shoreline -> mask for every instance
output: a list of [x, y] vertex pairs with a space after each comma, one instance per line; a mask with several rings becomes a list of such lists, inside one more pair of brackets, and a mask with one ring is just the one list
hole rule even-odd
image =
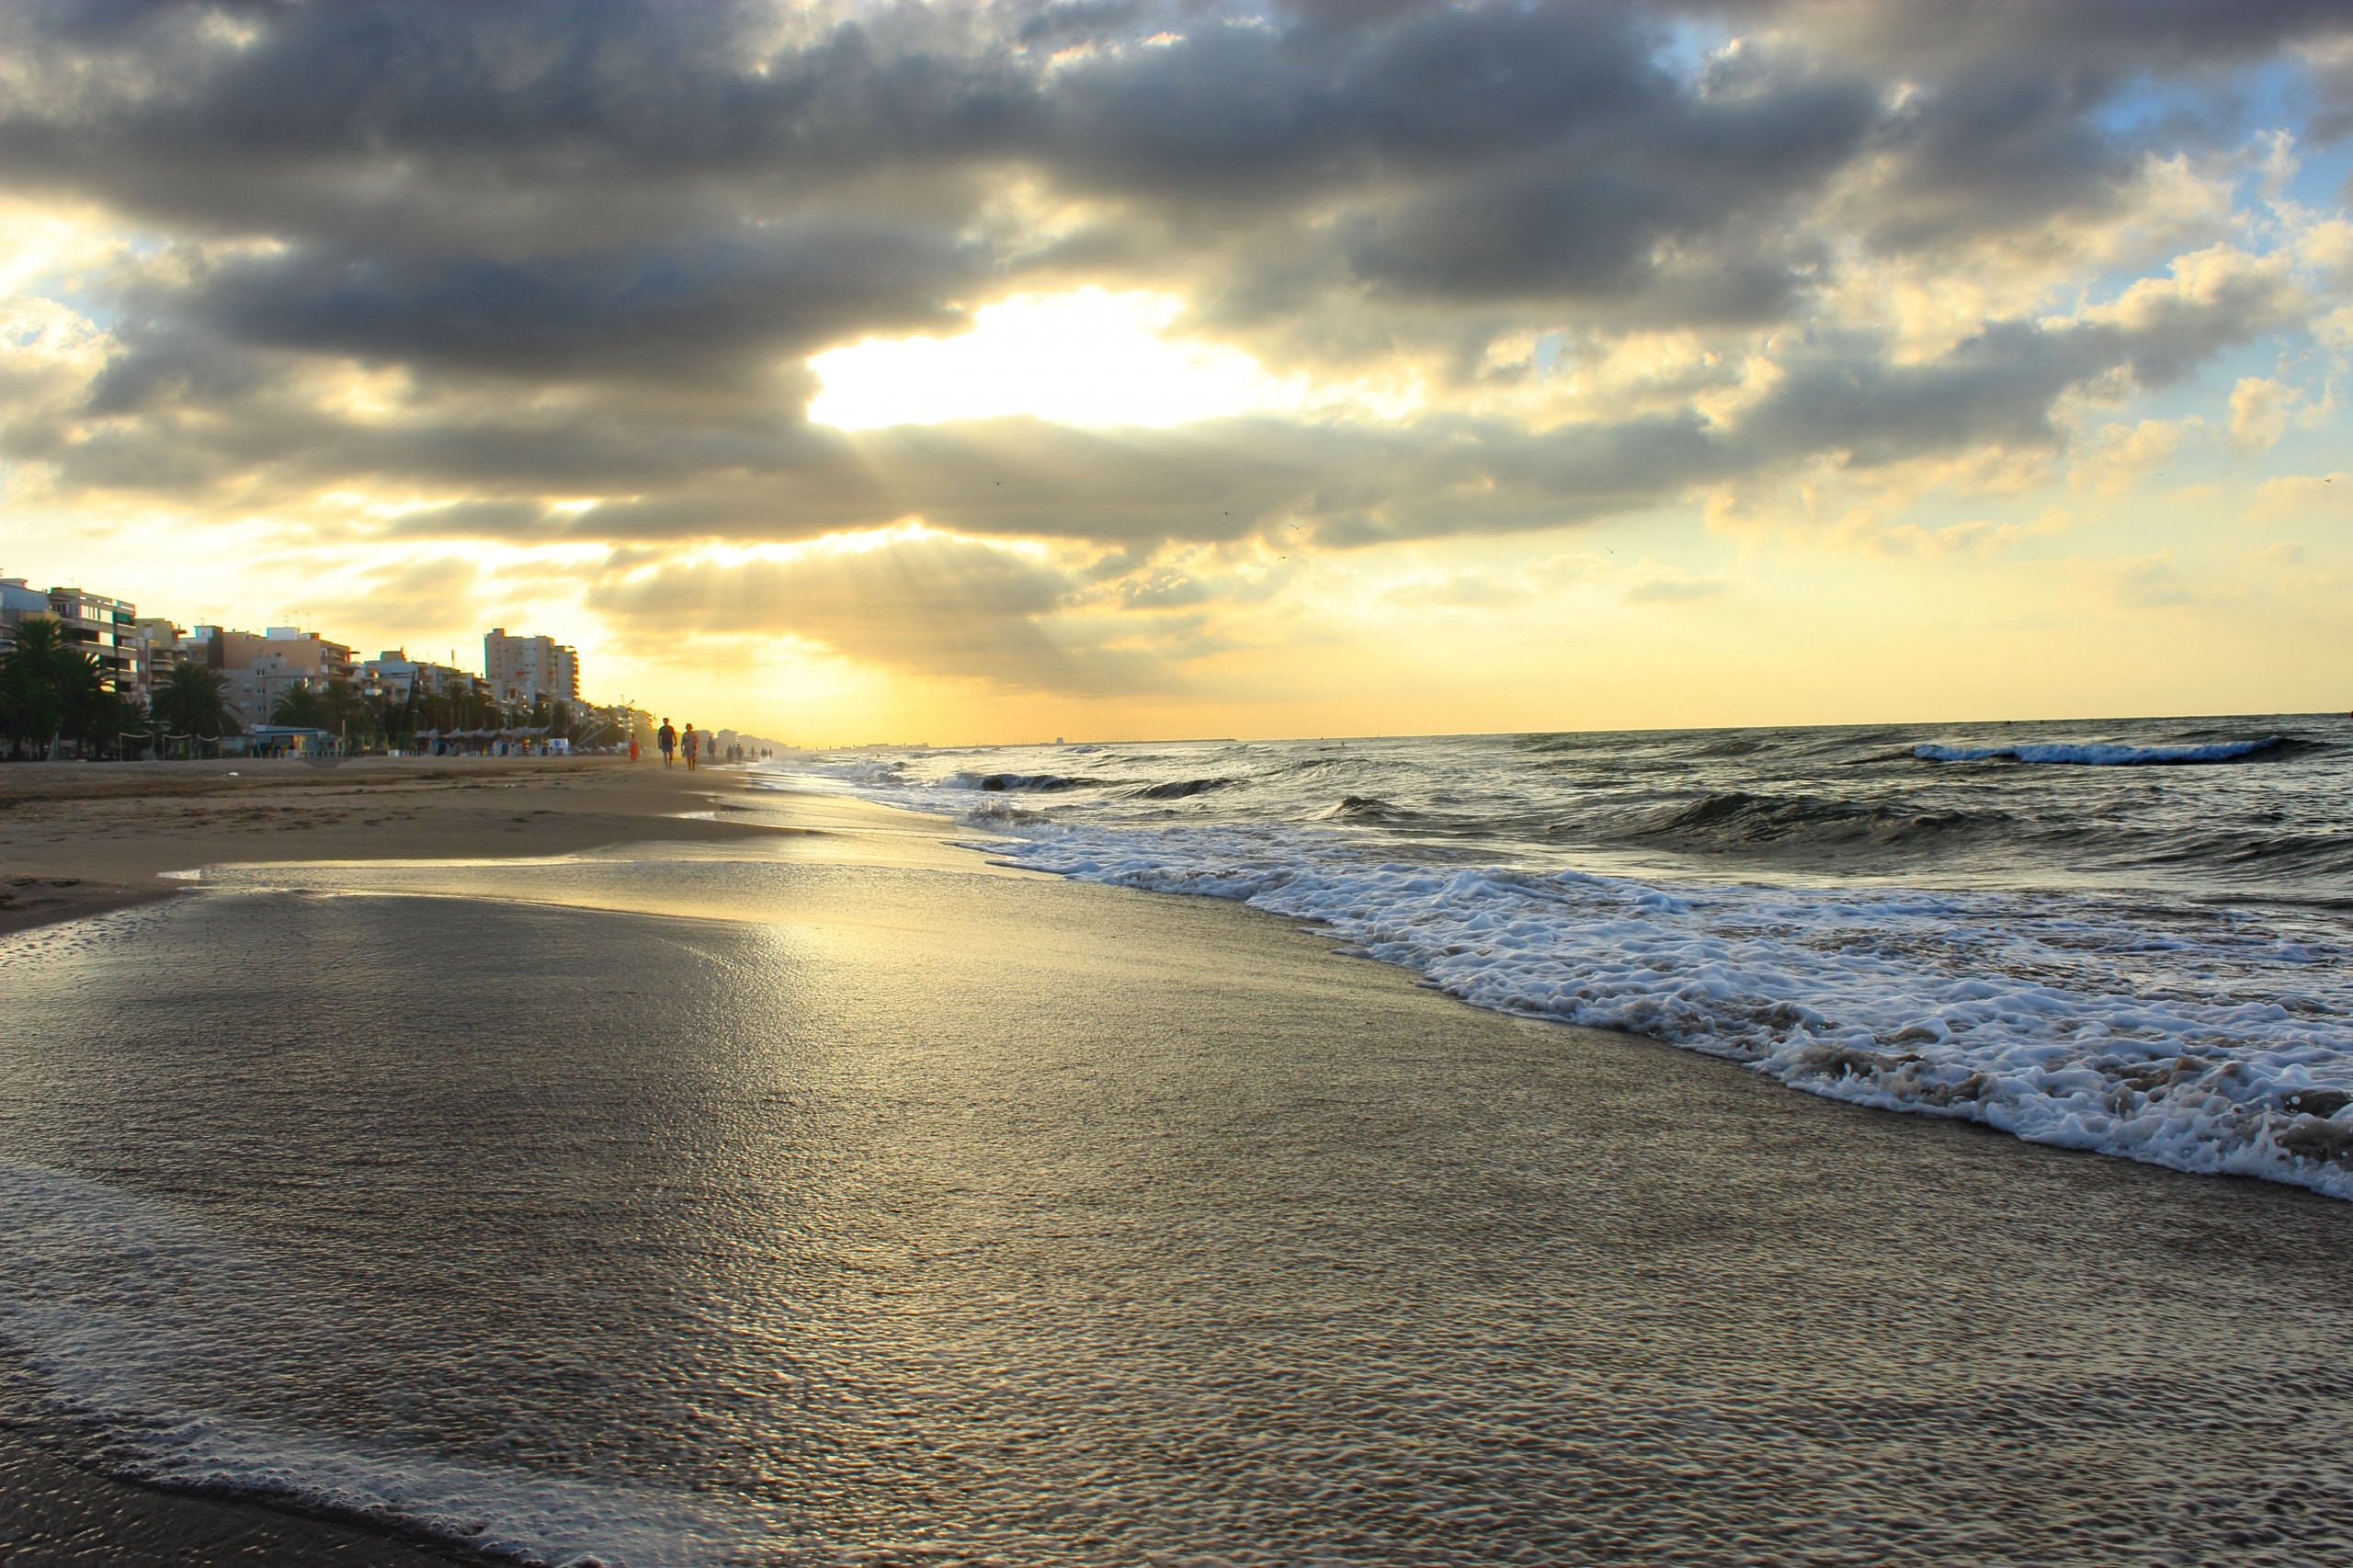
[[387, 1528], [281, 1503], [146, 1485], [85, 1469], [17, 1432], [0, 1425], [0, 1497], [6, 1506], [0, 1519], [0, 1561], [11, 1563], [134, 1562], [222, 1562], [299, 1565], [323, 1562], [343, 1568], [425, 1568], [451, 1564], [480, 1568], [505, 1562]]
[[744, 793], [740, 772], [663, 768], [657, 761], [600, 758], [356, 758], [327, 766], [298, 761], [18, 764], [0, 769], [0, 937], [165, 899], [185, 887], [171, 874], [230, 863], [529, 858], [575, 853], [628, 842], [725, 842], [795, 830], [725, 819], [726, 797]]

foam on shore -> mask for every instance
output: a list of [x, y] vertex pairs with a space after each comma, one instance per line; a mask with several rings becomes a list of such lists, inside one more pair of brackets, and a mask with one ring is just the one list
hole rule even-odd
[[1668, 885], [1579, 873], [1384, 862], [1301, 828], [1113, 830], [1013, 821], [1003, 838], [971, 845], [1013, 865], [1121, 887], [1238, 900], [1279, 915], [1317, 921], [1366, 956], [1412, 968], [1448, 994], [1483, 1007], [1634, 1033], [1744, 1062], [1798, 1089], [1861, 1104], [1978, 1121], [2028, 1140], [2125, 1156], [2194, 1173], [2252, 1175], [2353, 1199], [2353, 953], [2278, 935], [2256, 921], [2221, 911], [2129, 908], [2081, 898], [1978, 892]]
[[26, 1397], [85, 1433], [110, 1473], [167, 1489], [286, 1505], [527, 1563], [593, 1568], [722, 1562], [758, 1531], [713, 1503], [646, 1488], [449, 1459], [385, 1437], [327, 1437], [244, 1409], [208, 1382], [210, 1368], [235, 1364], [260, 1333], [285, 1350], [315, 1353], [337, 1330], [334, 1303], [168, 1206], [102, 1183], [17, 1160], [0, 1158], [0, 1335]]

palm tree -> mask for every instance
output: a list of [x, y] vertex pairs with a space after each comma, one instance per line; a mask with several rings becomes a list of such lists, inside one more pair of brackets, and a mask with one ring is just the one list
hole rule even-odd
[[275, 724], [327, 730], [335, 729], [335, 716], [326, 698], [323, 694], [305, 686], [297, 685], [280, 697], [271, 711], [271, 722]]
[[150, 706], [137, 695], [118, 691], [104, 706], [102, 746], [113, 750], [121, 760], [134, 760], [137, 752], [148, 744], [152, 724]]
[[367, 733], [374, 722], [372, 710], [353, 682], [341, 676], [330, 679], [319, 693], [322, 706], [328, 717], [319, 727], [331, 731], [339, 737], [347, 738], [357, 733]]
[[172, 668], [156, 692], [153, 706], [155, 718], [168, 732], [210, 739], [236, 732], [238, 727], [223, 700], [222, 678], [213, 671], [199, 665], [180, 664]]
[[0, 725], [14, 744], [30, 741], [45, 755], [63, 734], [85, 736], [108, 723], [104, 714], [107, 694], [97, 663], [65, 639], [63, 628], [53, 619], [35, 619], [17, 626], [14, 642], [0, 660]]

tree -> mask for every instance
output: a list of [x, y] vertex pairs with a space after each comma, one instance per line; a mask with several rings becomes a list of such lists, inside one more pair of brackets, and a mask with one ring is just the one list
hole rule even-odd
[[351, 680], [336, 676], [329, 680], [318, 696], [328, 719], [319, 726], [344, 737], [371, 733], [376, 725], [374, 711]]
[[0, 658], [0, 727], [16, 745], [30, 741], [37, 751], [47, 753], [63, 734], [85, 736], [105, 724], [108, 695], [97, 663], [66, 639], [63, 628], [52, 619], [34, 619], [18, 625], [13, 645]]
[[183, 663], [173, 667], [157, 690], [152, 706], [155, 719], [168, 732], [180, 735], [213, 739], [237, 731], [237, 725], [225, 705], [221, 676], [207, 667]]
[[271, 721], [274, 724], [329, 730], [335, 728], [335, 715], [324, 694], [298, 684], [281, 696], [272, 709]]
[[131, 760], [148, 744], [152, 725], [149, 705], [134, 694], [119, 692], [110, 695], [104, 706], [102, 749], [111, 750], [121, 759]]

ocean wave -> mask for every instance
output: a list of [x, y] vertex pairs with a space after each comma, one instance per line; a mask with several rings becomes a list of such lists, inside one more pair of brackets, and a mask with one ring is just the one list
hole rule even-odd
[[982, 774], [961, 772], [949, 778], [949, 787], [989, 792], [1058, 792], [1095, 786], [1098, 781], [1083, 778], [1051, 774], [1018, 774], [1003, 772]]
[[2286, 745], [2289, 737], [2274, 734], [2258, 738], [2169, 746], [2141, 746], [2104, 743], [2026, 744], [2000, 746], [1975, 746], [1922, 744], [1912, 747], [1915, 759], [1942, 763], [1992, 761], [2035, 765], [2106, 766], [2175, 766], [2224, 763], [2270, 753]]
[[904, 779], [907, 765], [904, 759], [854, 759], [833, 762], [829, 767], [832, 776], [847, 782], [870, 785], [896, 785]]
[[1810, 796], [1781, 797], [1736, 791], [1710, 792], [1698, 801], [1660, 810], [1631, 830], [1631, 836], [1726, 846], [1798, 839], [1825, 843], [1864, 841], [1888, 846], [1904, 845], [2007, 824], [2008, 814], [1996, 812], [1921, 811], [1870, 801], [1854, 801]]
[[1130, 798], [1142, 800], [1165, 800], [1188, 798], [1232, 787], [1239, 781], [1229, 778], [1203, 778], [1175, 780], [1151, 785], [1131, 791]]
[[1377, 798], [1349, 795], [1313, 813], [1313, 819], [1318, 821], [1370, 824], [1398, 823], [1416, 819], [1420, 814]]
[[2049, 895], [1666, 885], [1581, 873], [1378, 862], [1312, 830], [1210, 828], [1144, 831], [1034, 824], [1018, 839], [982, 846], [1007, 864], [1137, 889], [1235, 899], [1283, 915], [1315, 920], [1362, 954], [1411, 968], [1444, 992], [1483, 1007], [1631, 1032], [1736, 1061], [1805, 1091], [1885, 1108], [1980, 1121], [2027, 1140], [2097, 1151], [2195, 1172], [2255, 1176], [2353, 1198], [2353, 953], [2281, 937], [2229, 912], [2139, 910]]

